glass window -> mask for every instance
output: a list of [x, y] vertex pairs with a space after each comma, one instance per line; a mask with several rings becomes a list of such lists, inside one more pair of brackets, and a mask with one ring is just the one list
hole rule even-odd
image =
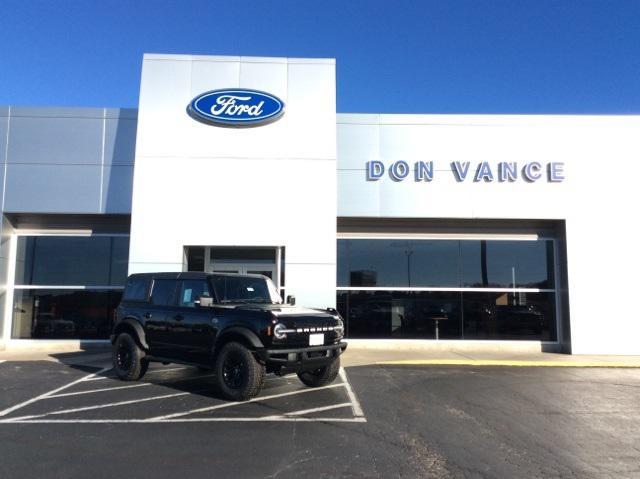
[[177, 280], [167, 279], [155, 279], [153, 283], [151, 299], [152, 304], [166, 306], [174, 304], [174, 297], [177, 284]]
[[146, 301], [150, 280], [149, 276], [131, 276], [127, 281], [124, 293], [123, 299], [126, 301]]
[[398, 338], [435, 339], [437, 330], [439, 339], [458, 339], [462, 338], [461, 311], [461, 293], [455, 292], [377, 291], [339, 291], [337, 300], [338, 310], [346, 321], [348, 338]]
[[178, 304], [182, 307], [196, 307], [195, 301], [201, 297], [211, 297], [208, 284], [206, 280], [184, 280], [180, 282], [181, 284]]
[[488, 240], [486, 241], [461, 241], [462, 281], [462, 286], [471, 287], [531, 288], [550, 289], [554, 288], [554, 271], [553, 242], [549, 240], [543, 241], [510, 241]]
[[532, 340], [557, 341], [555, 310], [555, 293], [538, 293], [510, 292], [506, 293], [492, 292], [463, 292], [463, 311], [464, 339], [512, 340]]
[[281, 299], [276, 287], [270, 280], [266, 278], [227, 275], [214, 275], [212, 281], [216, 296], [219, 302], [228, 303], [232, 302], [249, 303], [258, 303], [277, 304], [281, 303]]
[[18, 238], [15, 283], [19, 285], [73, 285], [122, 286], [126, 280], [128, 261], [129, 237], [94, 236], [84, 237], [62, 236], [28, 236]]
[[187, 248], [187, 271], [205, 272], [205, 248], [203, 247], [191, 246]]
[[459, 241], [451, 240], [425, 240], [346, 239], [338, 241], [338, 286], [389, 287], [459, 287]]
[[12, 337], [16, 339], [108, 339], [113, 325], [113, 312], [120, 301], [121, 291], [89, 290], [22, 289], [16, 289], [14, 295], [14, 301], [12, 331]]

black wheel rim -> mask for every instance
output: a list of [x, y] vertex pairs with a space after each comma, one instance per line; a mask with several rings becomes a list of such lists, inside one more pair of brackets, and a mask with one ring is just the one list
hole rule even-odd
[[118, 346], [116, 353], [116, 364], [119, 369], [126, 371], [130, 370], [133, 360], [133, 356], [130, 348], [126, 343], [121, 342]]
[[226, 357], [223, 364], [223, 380], [226, 386], [232, 389], [238, 389], [243, 385], [245, 378], [245, 365], [243, 359], [233, 354]]

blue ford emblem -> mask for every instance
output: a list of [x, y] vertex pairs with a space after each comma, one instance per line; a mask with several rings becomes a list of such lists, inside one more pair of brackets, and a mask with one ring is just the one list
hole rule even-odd
[[255, 90], [243, 89], [222, 89], [205, 92], [199, 95], [190, 102], [187, 111], [192, 118], [205, 123], [222, 126], [258, 126], [275, 121], [284, 114], [284, 102], [275, 96], [268, 93]]

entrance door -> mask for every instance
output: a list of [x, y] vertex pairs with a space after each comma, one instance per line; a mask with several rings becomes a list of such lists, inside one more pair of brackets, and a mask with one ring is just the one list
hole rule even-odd
[[211, 272], [247, 274], [260, 274], [266, 276], [275, 281], [276, 269], [276, 264], [265, 262], [223, 262], [211, 261], [208, 271]]

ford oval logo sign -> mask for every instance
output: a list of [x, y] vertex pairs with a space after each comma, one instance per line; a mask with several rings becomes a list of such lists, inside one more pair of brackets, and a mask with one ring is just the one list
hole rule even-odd
[[205, 92], [199, 95], [192, 100], [187, 109], [190, 116], [199, 121], [213, 125], [243, 127], [258, 126], [273, 122], [280, 118], [284, 113], [284, 102], [275, 96], [265, 92], [247, 89], [223, 89]]

